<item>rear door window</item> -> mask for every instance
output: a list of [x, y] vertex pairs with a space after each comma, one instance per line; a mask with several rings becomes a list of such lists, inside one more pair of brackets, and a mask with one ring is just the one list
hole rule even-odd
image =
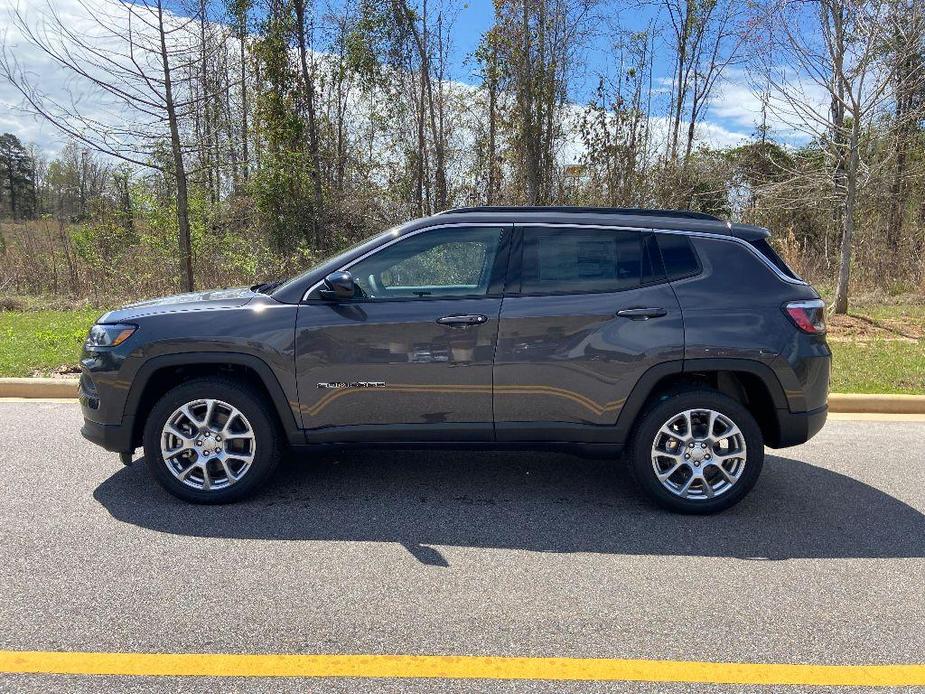
[[[521, 270], [521, 292], [528, 294], [547, 294], [605, 292], [614, 292], [639, 287], [642, 282], [644, 259], [642, 244], [643, 234], [638, 232], [602, 229], [567, 228], [523, 228], [523, 252]], [[652, 274], [651, 264], [646, 263], [646, 274]]]

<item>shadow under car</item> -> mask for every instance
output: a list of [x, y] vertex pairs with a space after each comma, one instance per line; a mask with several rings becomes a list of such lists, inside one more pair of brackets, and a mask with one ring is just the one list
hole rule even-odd
[[95, 490], [94, 496], [117, 520], [165, 533], [203, 537], [284, 540], [369, 541], [400, 543], [425, 564], [447, 565], [436, 546], [503, 548], [562, 553], [581, 552], [634, 555], [711, 556], [763, 560], [799, 558], [900, 558], [925, 556], [925, 514], [888, 494], [848, 476], [789, 458], [768, 455], [760, 481], [750, 495], [734, 508], [713, 516], [682, 516], [656, 509], [641, 497], [624, 465], [557, 454], [354, 451], [319, 460], [286, 461], [259, 496], [230, 506], [189, 505], [167, 494], [152, 480], [141, 460], [113, 474]]

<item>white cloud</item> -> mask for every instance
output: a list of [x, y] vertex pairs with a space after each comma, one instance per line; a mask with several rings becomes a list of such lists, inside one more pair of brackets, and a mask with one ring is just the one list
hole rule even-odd
[[[755, 131], [762, 121], [762, 102], [761, 91], [764, 86], [761, 79], [740, 68], [730, 68], [710, 101], [708, 117], [717, 117], [724, 122]], [[794, 145], [805, 143], [814, 129], [801, 115], [794, 112], [781, 97], [779, 92], [772, 91], [769, 95], [765, 118], [772, 137]], [[827, 96], [820, 86], [796, 76], [779, 77], [779, 89], [800, 95], [800, 99], [817, 111], [824, 113]]]
[[[86, 134], [96, 132], [92, 139], [100, 140], [99, 132], [112, 149], [130, 148], [147, 138], [158, 134], [165, 128], [155, 108], [145, 108], [145, 101], [156, 102], [157, 98], [134, 72], [143, 70], [146, 75], [158, 78], [160, 71], [156, 31], [149, 25], [155, 17], [140, 6], [117, 0], [0, 0], [0, 34], [5, 60], [21, 84], [26, 84], [30, 94], [53, 113], [66, 114], [62, 119], [74, 132]], [[14, 133], [24, 142], [35, 144], [53, 155], [69, 140], [68, 136], [44, 118], [33, 115], [33, 110], [17, 87], [0, 76], [0, 128]], [[80, 65], [90, 76], [103, 79], [117, 87], [126, 98], [121, 98], [64, 66], [48, 51]], [[184, 32], [173, 32], [171, 49], [180, 48]], [[166, 13], [168, 23], [181, 21], [177, 15]], [[71, 32], [84, 46], [71, 41], [63, 32]], [[130, 56], [127, 36], [131, 36], [133, 49]], [[177, 90], [182, 99], [182, 87]]]
[[[72, 95], [80, 100], [82, 112], [103, 122], [114, 123], [126, 115], [119, 105], [102, 99], [98, 90], [89, 90], [26, 39], [10, 16], [18, 9], [30, 27], [40, 27], [41, 17], [49, 12], [49, 0], [0, 0], [0, 31], [7, 49], [28, 72], [31, 79], [51, 98], [68, 103]], [[696, 132], [696, 143], [715, 147], [736, 146], [749, 140], [761, 119], [761, 103], [747, 73], [741, 69], [729, 69], [720, 83]], [[0, 131], [16, 133], [23, 142], [36, 144], [46, 152], [54, 155], [69, 139], [46, 121], [20, 109], [23, 96], [11, 85], [0, 80]], [[71, 27], [89, 37], [100, 32], [100, 27], [87, 14], [87, 8], [103, 16], [121, 7], [117, 0], [52, 0], [55, 12]], [[792, 116], [773, 108], [768, 111], [768, 121], [776, 138], [796, 144], [807, 138], [793, 123]], [[560, 160], [566, 163], [576, 160], [581, 154], [581, 143], [574, 126], [582, 107], [576, 104], [569, 108], [570, 134], [560, 152]], [[667, 138], [667, 117], [651, 116], [648, 123], [654, 144], [663, 143]], [[670, 79], [655, 80], [661, 88], [670, 87]], [[472, 90], [472, 86], [454, 82], [460, 90]]]

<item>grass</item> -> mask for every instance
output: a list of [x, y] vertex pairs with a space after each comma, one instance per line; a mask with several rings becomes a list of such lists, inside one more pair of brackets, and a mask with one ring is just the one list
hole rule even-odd
[[[830, 317], [829, 343], [834, 353], [832, 377], [832, 392], [925, 394], [925, 303], [888, 304], [872, 301], [868, 305], [859, 300], [849, 317]], [[44, 375], [76, 365], [83, 340], [90, 326], [103, 311], [98, 308], [81, 307], [71, 310], [32, 310], [0, 311], [0, 377]]]
[[0, 377], [19, 377], [48, 374], [66, 366], [75, 366], [79, 358], [81, 347], [89, 328], [102, 312], [98, 309], [84, 309], [73, 311], [42, 310], [32, 311], [0, 311]]
[[833, 361], [831, 391], [847, 393], [925, 394], [925, 341], [908, 342], [894, 340], [834, 341], [830, 342], [833, 353]]

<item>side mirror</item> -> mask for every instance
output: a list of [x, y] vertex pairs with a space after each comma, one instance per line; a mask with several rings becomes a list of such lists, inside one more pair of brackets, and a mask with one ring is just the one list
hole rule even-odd
[[320, 298], [327, 301], [337, 301], [348, 300], [354, 298], [356, 285], [353, 277], [351, 273], [347, 271], [338, 271], [332, 273], [325, 277], [324, 282], [324, 286], [319, 293]]

